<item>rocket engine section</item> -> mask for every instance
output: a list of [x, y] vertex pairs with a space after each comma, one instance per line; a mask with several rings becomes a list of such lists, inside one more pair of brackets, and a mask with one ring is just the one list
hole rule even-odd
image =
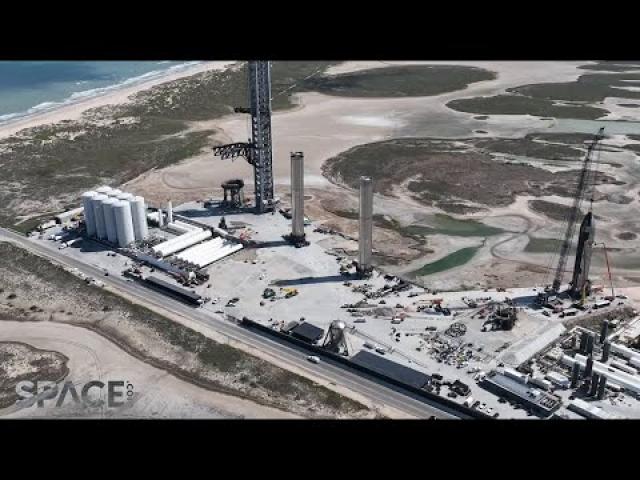
[[595, 235], [595, 227], [592, 212], [588, 212], [585, 216], [580, 227], [573, 274], [570, 293], [572, 297], [579, 298], [583, 295], [590, 295], [591, 283], [588, 278]]
[[342, 321], [338, 320], [334, 320], [330, 326], [323, 344], [324, 348], [339, 354], [347, 356], [349, 353], [346, 337], [346, 324]]

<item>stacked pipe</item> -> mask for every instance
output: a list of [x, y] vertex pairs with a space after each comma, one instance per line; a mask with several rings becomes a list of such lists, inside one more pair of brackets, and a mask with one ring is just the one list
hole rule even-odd
[[199, 229], [191, 231], [155, 246], [151, 248], [156, 256], [164, 257], [185, 249], [211, 237], [212, 237], [212, 232], [208, 230]]

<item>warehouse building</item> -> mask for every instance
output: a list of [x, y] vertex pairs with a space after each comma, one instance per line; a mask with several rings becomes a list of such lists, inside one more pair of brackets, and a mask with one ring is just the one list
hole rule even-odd
[[380, 374], [394, 379], [415, 388], [421, 389], [431, 381], [429, 375], [385, 358], [367, 351], [360, 351], [352, 358], [352, 362]]
[[314, 344], [318, 342], [324, 335], [324, 330], [314, 325], [307, 322], [304, 322], [291, 329], [291, 335], [294, 337], [304, 341], [308, 343]]
[[498, 395], [512, 400], [522, 405], [533, 412], [544, 417], [548, 417], [561, 406], [561, 399], [555, 395], [545, 392], [497, 372], [492, 372], [482, 381], [480, 385], [487, 390]]

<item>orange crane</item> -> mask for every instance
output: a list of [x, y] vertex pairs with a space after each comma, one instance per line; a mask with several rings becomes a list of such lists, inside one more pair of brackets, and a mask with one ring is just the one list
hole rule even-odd
[[611, 299], [613, 300], [615, 297], [614, 287], [613, 285], [612, 278], [608, 256], [605, 243], [604, 242], [600, 242], [598, 243], [594, 243], [594, 245], [602, 245], [604, 251], [607, 268], [609, 280], [611, 288]]

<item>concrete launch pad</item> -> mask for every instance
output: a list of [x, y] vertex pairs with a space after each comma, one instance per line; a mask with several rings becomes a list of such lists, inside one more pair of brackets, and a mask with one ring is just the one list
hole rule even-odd
[[[214, 202], [193, 202], [173, 207], [174, 218], [190, 219], [217, 228], [223, 216], [230, 235], [241, 238], [253, 245], [205, 267], [209, 279], [199, 285], [190, 285], [189, 289], [203, 297], [206, 302], [199, 309], [212, 314], [224, 314], [238, 319], [246, 317], [275, 329], [283, 329], [295, 322], [307, 322], [328, 332], [333, 321], [343, 321], [348, 356], [352, 357], [363, 350], [443, 380], [431, 387], [432, 391], [461, 404], [465, 402], [491, 414], [506, 418], [527, 418], [533, 414], [524, 409], [502, 402], [501, 397], [481, 386], [482, 379], [491, 371], [505, 367], [516, 368], [551, 346], [567, 333], [566, 318], [535, 306], [533, 302], [540, 288], [519, 288], [482, 291], [438, 292], [413, 285], [374, 269], [370, 278], [360, 278], [353, 262], [358, 252], [357, 242], [317, 230], [312, 222], [305, 227], [305, 237], [309, 245], [298, 249], [283, 238], [291, 231], [291, 220], [280, 213], [257, 215], [248, 209], [227, 209]], [[85, 239], [60, 252], [98, 267], [110, 275], [120, 275], [135, 264], [134, 260], [101, 243]], [[492, 305], [511, 300], [517, 312], [517, 321], [511, 330], [496, 328], [489, 322]], [[60, 226], [30, 238], [57, 250], [60, 244], [48, 238], [59, 232]], [[147, 266], [140, 266], [143, 275], [152, 274], [179, 285], [171, 276]], [[174, 235], [161, 228], [150, 228], [149, 237], [169, 239]], [[456, 380], [469, 387], [469, 393], [462, 395], [454, 392]], [[577, 312], [570, 320], [578, 322], [589, 314], [586, 310]], [[629, 301], [618, 299], [606, 308], [622, 308]], [[571, 401], [562, 393], [563, 404]], [[354, 253], [350, 258], [345, 251]]]

